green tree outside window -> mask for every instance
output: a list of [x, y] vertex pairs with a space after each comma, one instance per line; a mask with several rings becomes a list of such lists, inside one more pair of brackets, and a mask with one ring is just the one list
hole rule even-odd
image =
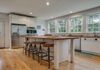
[[70, 31], [73, 32], [81, 32], [82, 30], [82, 22], [83, 24], [82, 19], [83, 19], [82, 16], [77, 16], [79, 17], [75, 17], [71, 18], [71, 22], [70, 20], [71, 24], [71, 28], [72, 27]]

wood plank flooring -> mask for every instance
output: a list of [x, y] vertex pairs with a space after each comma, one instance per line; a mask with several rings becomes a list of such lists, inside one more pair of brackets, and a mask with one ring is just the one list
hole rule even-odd
[[[30, 57], [26, 56], [23, 52], [23, 49], [11, 49], [13, 50], [5, 49], [0, 49], [0, 70], [54, 70], [53, 67], [53, 63], [51, 69], [48, 69], [48, 67], [46, 63], [44, 62], [41, 63], [43, 64], [38, 63], [37, 60], [33, 60], [32, 57]], [[96, 56], [80, 53], [76, 53], [75, 58], [75, 62], [72, 64], [68, 62], [65, 62], [61, 64], [60, 69], [61, 70], [100, 70], [100, 56]]]

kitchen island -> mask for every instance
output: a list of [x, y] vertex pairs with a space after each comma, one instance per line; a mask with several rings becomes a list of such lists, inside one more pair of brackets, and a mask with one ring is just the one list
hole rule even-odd
[[53, 40], [54, 42], [54, 67], [55, 69], [59, 69], [60, 64], [59, 66], [59, 64], [62, 62], [67, 60], [71, 62], [72, 64], [74, 61], [73, 62], [74, 58], [74, 51], [73, 40], [78, 38], [76, 37], [69, 37], [55, 36], [24, 36], [27, 38], [34, 39], [38, 39], [49, 40]]

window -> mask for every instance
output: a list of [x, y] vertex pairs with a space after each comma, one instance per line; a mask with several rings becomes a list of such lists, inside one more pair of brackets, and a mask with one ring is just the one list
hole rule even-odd
[[55, 33], [55, 22], [53, 21], [49, 21], [48, 24], [49, 33]]
[[83, 18], [82, 16], [77, 16], [79, 17], [74, 17], [70, 19], [70, 32], [82, 32], [82, 30]]
[[66, 23], [67, 23], [65, 19], [61, 19], [57, 21], [58, 27], [58, 29], [59, 33], [63, 33], [67, 32], [67, 27]]
[[99, 32], [100, 32], [100, 14], [96, 14], [88, 16], [88, 32], [94, 32], [92, 33]]

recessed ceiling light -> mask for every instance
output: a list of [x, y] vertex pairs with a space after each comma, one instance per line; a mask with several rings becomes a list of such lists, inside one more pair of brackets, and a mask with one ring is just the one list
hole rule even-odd
[[50, 4], [50, 2], [46, 2], [46, 5], [49, 6]]
[[32, 12], [28, 13], [31, 14], [32, 14]]
[[70, 13], [73, 13], [71, 10]]

